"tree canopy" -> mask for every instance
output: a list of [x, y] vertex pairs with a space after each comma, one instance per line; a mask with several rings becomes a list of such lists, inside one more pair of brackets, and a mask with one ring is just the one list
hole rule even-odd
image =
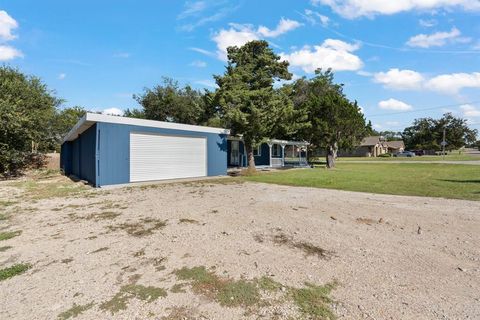
[[346, 149], [354, 147], [368, 132], [370, 127], [366, 124], [364, 116], [356, 102], [352, 102], [348, 100], [343, 92], [343, 85], [334, 83], [334, 76], [331, 70], [324, 71], [316, 70], [316, 76], [311, 79], [302, 78], [296, 81], [293, 85], [293, 101], [296, 109], [306, 112], [308, 125], [303, 128], [300, 132], [300, 137], [310, 143], [313, 148], [317, 147], [327, 149], [327, 166], [332, 168], [335, 164], [334, 161], [339, 148]]
[[27, 157], [34, 151], [46, 151], [54, 142], [53, 131], [56, 109], [61, 102], [47, 87], [39, 78], [25, 75], [12, 67], [2, 66], [0, 70], [0, 174], [6, 176], [15, 174], [26, 165]]
[[251, 41], [241, 47], [231, 47], [227, 48], [228, 56], [228, 64], [223, 75], [214, 75], [218, 88], [215, 93], [214, 104], [218, 106], [221, 117], [232, 131], [233, 134], [242, 135], [248, 155], [249, 168], [254, 169], [255, 164], [253, 154], [253, 148], [265, 139], [270, 137], [274, 130], [282, 130], [284, 134], [293, 134], [287, 124], [281, 121], [284, 115], [289, 115], [294, 111], [292, 103], [285, 93], [273, 87], [275, 81], [292, 79], [288, 69], [288, 62], [280, 61], [280, 57], [274, 53], [266, 41]]
[[466, 121], [468, 120], [453, 116], [451, 113], [445, 113], [441, 119], [423, 118], [415, 119], [412, 126], [405, 128], [402, 134], [407, 149], [416, 149], [435, 150], [437, 151], [442, 149], [441, 143], [443, 139], [443, 131], [445, 128], [446, 140], [447, 141], [446, 150], [454, 150], [475, 142], [478, 130], [470, 129]]

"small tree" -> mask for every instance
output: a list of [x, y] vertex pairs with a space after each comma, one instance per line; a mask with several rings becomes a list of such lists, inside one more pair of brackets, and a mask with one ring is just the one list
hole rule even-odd
[[158, 85], [151, 89], [146, 88], [142, 94], [134, 95], [134, 99], [142, 106], [143, 110], [127, 110], [126, 115], [153, 120], [173, 122], [188, 124], [199, 124], [204, 116], [205, 107], [203, 95], [200, 91], [192, 89], [189, 85], [181, 88], [176, 80], [164, 77], [162, 85]]
[[15, 175], [29, 164], [29, 159], [33, 159], [30, 153], [40, 151], [48, 151], [54, 140], [53, 131], [56, 108], [61, 103], [38, 77], [25, 75], [12, 67], [2, 66], [0, 70], [0, 176], [6, 176]]
[[356, 102], [349, 101], [343, 93], [342, 85], [333, 83], [334, 75], [330, 69], [325, 72], [317, 69], [315, 77], [309, 80], [304, 78], [297, 81], [295, 85], [294, 101], [297, 109], [303, 109], [307, 115], [309, 126], [302, 130], [302, 138], [310, 143], [312, 147], [323, 148], [327, 150], [326, 159], [328, 168], [335, 168], [335, 161], [339, 148], [351, 148], [365, 136], [369, 128], [361, 111]]
[[[215, 96], [215, 104], [219, 106], [221, 115], [233, 134], [242, 135], [248, 157], [248, 165], [251, 170], [255, 170], [255, 162], [253, 154], [254, 147], [270, 136], [281, 123], [285, 124], [279, 117], [289, 109], [293, 110], [290, 100], [273, 88], [275, 80], [291, 80], [291, 75], [288, 71], [288, 62], [280, 61], [280, 57], [273, 52], [266, 41], [251, 41], [240, 47], [231, 47], [227, 48], [228, 56], [228, 63], [225, 73], [221, 76], [214, 76], [218, 87]], [[290, 131], [284, 126], [283, 130]]]

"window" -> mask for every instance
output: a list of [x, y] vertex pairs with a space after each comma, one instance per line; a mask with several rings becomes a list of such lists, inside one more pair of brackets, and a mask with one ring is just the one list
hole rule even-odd
[[273, 144], [272, 149], [272, 156], [275, 157], [279, 157], [283, 156], [281, 154], [281, 150], [282, 150], [281, 146], [277, 144]]
[[253, 153], [254, 156], [261, 156], [261, 145], [257, 146], [257, 148], [254, 148]]

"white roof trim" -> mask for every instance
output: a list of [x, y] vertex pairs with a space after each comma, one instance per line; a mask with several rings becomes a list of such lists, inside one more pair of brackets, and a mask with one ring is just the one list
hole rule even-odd
[[229, 134], [230, 130], [226, 129], [203, 126], [191, 125], [167, 122], [124, 117], [92, 113], [86, 113], [70, 131], [63, 140], [66, 141], [70, 141], [75, 139], [83, 132], [95, 123], [99, 122], [129, 125], [148, 127], [158, 128], [179, 130], [210, 133], [221, 134]]

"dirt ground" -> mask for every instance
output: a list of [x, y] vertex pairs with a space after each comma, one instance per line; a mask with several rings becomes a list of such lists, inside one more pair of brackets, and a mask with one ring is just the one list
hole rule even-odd
[[[26, 272], [0, 282], [0, 319], [255, 319], [327, 319], [307, 305], [294, 302], [303, 300], [326, 303], [338, 319], [480, 319], [480, 202], [373, 194], [250, 183], [233, 183], [229, 180], [167, 184], [74, 192], [58, 197], [43, 192], [55, 182], [70, 183], [57, 177], [38, 181], [39, 187], [24, 183], [0, 182], [0, 211], [9, 217], [0, 221], [0, 232], [21, 231], [20, 235], [1, 241], [0, 269], [22, 263], [32, 265]], [[212, 277], [206, 282], [194, 284], [177, 270], [202, 266]], [[302, 294], [307, 283], [319, 286], [335, 283], [329, 300]], [[258, 298], [248, 285], [263, 277], [279, 285], [261, 292]], [[226, 301], [222, 295], [227, 283], [240, 284], [230, 286]], [[254, 300], [244, 298], [249, 294], [255, 296]]]

